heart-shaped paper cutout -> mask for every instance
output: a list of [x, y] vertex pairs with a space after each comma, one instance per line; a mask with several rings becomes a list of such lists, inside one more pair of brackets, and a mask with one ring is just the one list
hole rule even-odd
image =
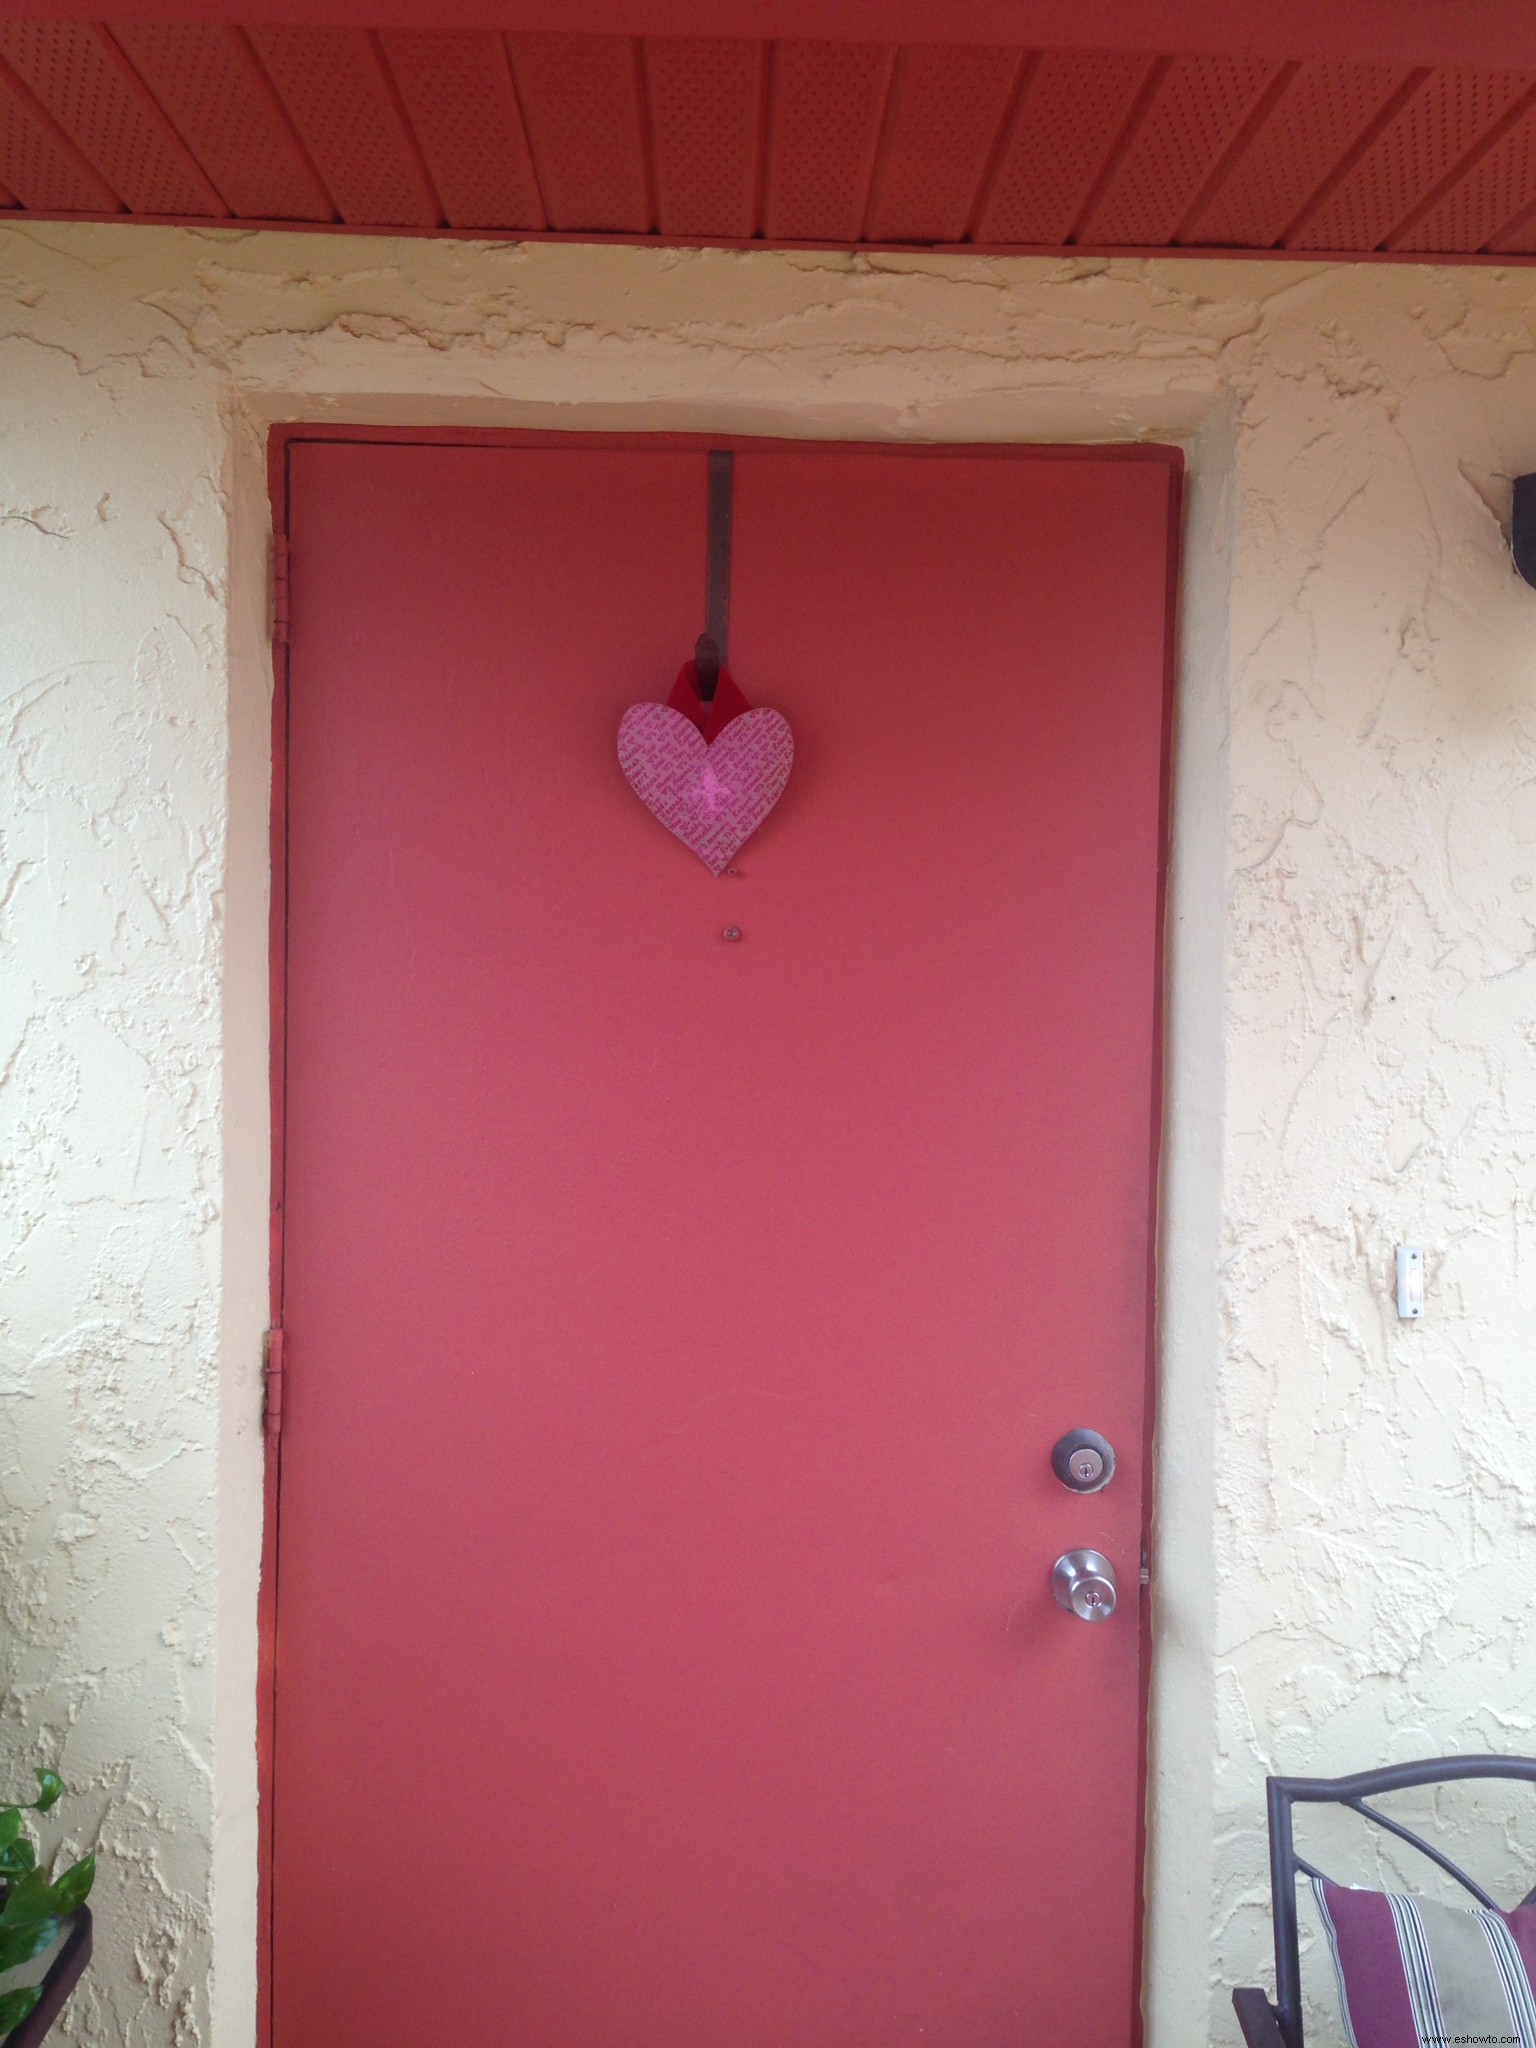
[[731, 720], [712, 742], [707, 743], [691, 719], [661, 703], [631, 705], [621, 720], [618, 739], [619, 762], [628, 781], [653, 814], [718, 876], [761, 824], [783, 791], [793, 763], [793, 739], [787, 720], [768, 707], [745, 711]]

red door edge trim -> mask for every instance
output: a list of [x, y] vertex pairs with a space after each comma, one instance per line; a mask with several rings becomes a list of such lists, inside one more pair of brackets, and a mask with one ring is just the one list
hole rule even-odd
[[[1166, 1079], [1166, 927], [1172, 803], [1172, 752], [1178, 644], [1177, 621], [1185, 463], [1184, 450], [1173, 443], [999, 443], [814, 440], [734, 434], [566, 432], [555, 430], [380, 426], [297, 422], [274, 425], [268, 434], [267, 477], [274, 540], [289, 538], [290, 448], [299, 443], [415, 444], [476, 448], [729, 449], [781, 453], [850, 453], [937, 458], [961, 453], [998, 459], [1159, 463], [1168, 469], [1167, 592], [1165, 611], [1155, 986], [1158, 992], [1153, 1028], [1153, 1095], [1148, 1137], [1149, 1265], [1142, 1458], [1143, 1542], [1150, 1554], [1157, 1377], [1156, 1337], [1159, 1197]], [[269, 1323], [283, 1325], [283, 1236], [286, 1050], [288, 726], [290, 644], [274, 638], [272, 646], [271, 886], [269, 936], [270, 1092], [272, 1122]], [[272, 2002], [273, 1768], [275, 1749], [281, 1436], [264, 1432], [263, 1524], [258, 1605], [257, 1743], [258, 1806], [257, 2040], [266, 2048], [275, 2048]], [[1137, 1912], [1129, 2048], [1142, 2048], [1145, 1951], [1148, 1743], [1152, 1643], [1150, 1590], [1138, 1586], [1141, 1647], [1135, 1833]]]
[[[275, 531], [286, 535], [287, 505], [286, 451], [295, 443], [364, 443], [496, 448], [604, 448], [609, 450], [714, 449], [781, 454], [858, 454], [921, 459], [959, 455], [1007, 460], [1096, 461], [1160, 463], [1181, 474], [1186, 461], [1182, 447], [1166, 442], [909, 441], [790, 438], [737, 433], [613, 431], [435, 426], [402, 427], [304, 421], [274, 424], [269, 430], [269, 480]], [[280, 482], [270, 483], [271, 472], [281, 466]]]
[[[1153, 1093], [1148, 1164], [1148, 1258], [1144, 1417], [1141, 1482], [1143, 1567], [1152, 1562], [1156, 1508], [1154, 1449], [1158, 1384], [1157, 1332], [1159, 1303], [1160, 1231], [1164, 1110], [1167, 1090], [1168, 916], [1173, 814], [1173, 763], [1179, 643], [1179, 605], [1186, 470], [1182, 461], [1170, 466], [1167, 522], [1162, 719], [1154, 985], [1158, 993], [1153, 1026]], [[1137, 1775], [1139, 1789], [1136, 1844], [1137, 1930], [1131, 2037], [1133, 2048], [1143, 2048], [1144, 2020], [1145, 1933], [1148, 1903], [1147, 1876], [1150, 1714], [1153, 1648], [1152, 1619], [1154, 1587], [1150, 1582], [1140, 1589], [1139, 1618], [1141, 1640]]]
[[[270, 806], [271, 863], [269, 923], [269, 1088], [272, 1128], [270, 1177], [269, 1328], [283, 1327], [287, 937], [287, 762], [289, 650], [286, 637], [274, 634]], [[257, 1616], [258, 1910], [257, 1933], [257, 2041], [265, 2044], [272, 2039], [271, 1988], [273, 1789], [276, 1701], [277, 1580], [281, 1437], [263, 1428], [263, 1519]], [[274, 541], [286, 538], [288, 527], [288, 441], [273, 434], [268, 443], [267, 479]]]

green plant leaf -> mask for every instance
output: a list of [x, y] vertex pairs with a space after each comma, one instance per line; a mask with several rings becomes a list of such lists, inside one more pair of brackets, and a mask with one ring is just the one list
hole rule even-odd
[[90, 1893], [96, 1873], [96, 1859], [94, 1854], [89, 1854], [73, 1865], [56, 1880], [52, 1887], [52, 1909], [63, 1917], [78, 1911]]
[[41, 1813], [48, 1811], [57, 1801], [64, 1791], [63, 1781], [56, 1772], [39, 1767], [35, 1772], [39, 1786], [39, 1794], [33, 1809]]
[[14, 1807], [0, 1808], [0, 1848], [15, 1841], [21, 1832], [22, 1822], [21, 1808]]
[[47, 1917], [9, 1928], [0, 1927], [0, 1970], [6, 1970], [30, 1961], [47, 1949], [59, 1933], [61, 1921], [54, 1917]]
[[19, 1879], [10, 1891], [0, 1915], [0, 1931], [49, 1916], [52, 1911], [52, 1884], [47, 1870], [34, 1868]]
[[40, 1989], [36, 1987], [22, 1987], [0, 1995], [0, 2034], [8, 2034], [22, 2022], [34, 2009], [40, 1998]]
[[0, 1847], [0, 1879], [11, 1879], [24, 1875], [36, 1867], [36, 1851], [31, 1841], [25, 1837], [20, 1837]]

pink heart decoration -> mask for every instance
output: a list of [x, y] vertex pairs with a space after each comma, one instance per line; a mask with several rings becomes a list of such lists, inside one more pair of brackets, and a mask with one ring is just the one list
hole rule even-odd
[[734, 717], [709, 744], [688, 717], [664, 704], [649, 702], [630, 706], [621, 719], [618, 738], [619, 762], [632, 788], [660, 822], [719, 876], [768, 814], [783, 791], [793, 762], [793, 738], [786, 718], [770, 708], [753, 709]]

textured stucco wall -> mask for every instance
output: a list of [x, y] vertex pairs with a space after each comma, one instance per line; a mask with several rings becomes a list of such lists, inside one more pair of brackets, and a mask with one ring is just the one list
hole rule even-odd
[[[0, 1320], [0, 1559], [6, 1753], [60, 1759], [83, 1832], [105, 1815], [104, 1940], [72, 2032], [98, 2043], [248, 2043], [254, 1990], [254, 1595], [259, 1524], [259, 1339], [264, 1320], [264, 423], [291, 416], [959, 438], [1180, 437], [1192, 464], [1174, 867], [1150, 1969], [1153, 2048], [1232, 2040], [1224, 1986], [1263, 1967], [1262, 1770], [1329, 1769], [1446, 1747], [1536, 1747], [1531, 1565], [1536, 1551], [1536, 1430], [1529, 1393], [1536, 1234], [1536, 597], [1510, 575], [1499, 531], [1511, 472], [1536, 466], [1536, 279], [1523, 272], [625, 252], [72, 226], [0, 230], [0, 666], [7, 708], [3, 873], [4, 1260]], [[1391, 1246], [1406, 1236], [1429, 1248], [1430, 1315], [1405, 1331], [1390, 1314]]]

